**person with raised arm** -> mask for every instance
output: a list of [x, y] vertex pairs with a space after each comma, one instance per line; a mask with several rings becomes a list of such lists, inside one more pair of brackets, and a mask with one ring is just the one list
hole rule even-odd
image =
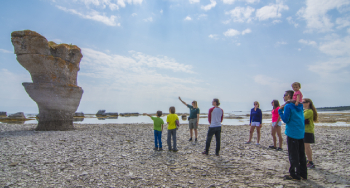
[[197, 138], [198, 132], [197, 132], [199, 120], [200, 109], [198, 108], [197, 101], [193, 101], [192, 104], [193, 105], [190, 105], [186, 103], [179, 97], [179, 100], [190, 109], [190, 114], [188, 119], [189, 121], [190, 137], [189, 141], [192, 141], [193, 134], [193, 130], [194, 130], [195, 136], [195, 142], [197, 142]]

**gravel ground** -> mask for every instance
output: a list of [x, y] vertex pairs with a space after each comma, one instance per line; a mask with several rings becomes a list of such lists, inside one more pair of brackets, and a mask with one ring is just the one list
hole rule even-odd
[[[316, 127], [316, 144], [312, 145], [314, 156], [315, 169], [308, 170], [308, 180], [296, 181], [283, 180], [283, 176], [288, 173], [289, 164], [285, 140], [283, 146], [284, 151], [278, 151], [267, 149], [272, 142], [270, 134], [270, 126], [265, 124], [262, 129], [261, 145], [245, 144], [249, 134], [249, 126], [223, 126], [222, 133], [221, 151], [219, 157], [214, 155], [215, 143], [213, 138], [209, 157], [202, 154], [205, 144], [208, 125], [200, 125], [198, 142], [189, 142], [188, 124], [181, 126], [177, 134], [178, 152], [167, 152], [166, 136], [167, 130], [163, 131], [162, 139], [164, 151], [154, 151], [153, 125], [139, 124], [101, 124], [95, 125], [75, 124], [76, 131], [33, 131], [37, 124], [0, 124], [0, 187], [7, 187], [267, 187], [350, 187], [350, 127]], [[254, 142], [257, 134], [254, 133]]]

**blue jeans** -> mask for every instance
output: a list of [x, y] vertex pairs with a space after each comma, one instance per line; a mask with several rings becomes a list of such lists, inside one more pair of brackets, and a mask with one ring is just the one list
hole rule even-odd
[[160, 131], [154, 130], [155, 144], [155, 148], [158, 148], [158, 142], [159, 144], [159, 148], [162, 148], [162, 143], [161, 139], [162, 131]]

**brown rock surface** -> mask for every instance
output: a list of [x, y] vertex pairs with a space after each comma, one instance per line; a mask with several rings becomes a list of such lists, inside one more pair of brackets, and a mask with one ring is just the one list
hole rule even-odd
[[39, 122], [37, 130], [68, 130], [73, 129], [73, 116], [79, 105], [83, 92], [82, 88], [77, 86], [77, 74], [82, 56], [80, 48], [74, 45], [62, 44], [57, 45], [56, 43], [47, 41], [46, 38], [33, 31], [27, 30], [12, 32], [11, 38], [17, 57], [18, 62], [26, 69], [30, 72], [33, 82], [34, 83], [22, 83], [31, 98], [37, 103], [39, 110]]

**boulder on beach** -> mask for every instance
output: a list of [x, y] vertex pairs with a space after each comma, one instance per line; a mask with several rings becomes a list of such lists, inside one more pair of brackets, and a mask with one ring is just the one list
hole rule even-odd
[[50, 42], [43, 36], [34, 31], [25, 30], [23, 31], [15, 31], [11, 33], [11, 39], [18, 62], [30, 73], [33, 83], [24, 83], [22, 84], [30, 97], [37, 103], [39, 110], [38, 118], [39, 120], [36, 130], [42, 131], [57, 130], [61, 130], [61, 131], [74, 129], [73, 122], [73, 116], [79, 105], [83, 92], [82, 88], [77, 85], [77, 74], [80, 69], [79, 67], [81, 58], [83, 57], [80, 48], [74, 45], [62, 44], [57, 44], [53, 42]]
[[139, 116], [139, 113], [135, 112], [136, 113], [121, 113], [118, 115], [123, 116]]
[[8, 117], [10, 119], [22, 119], [20, 120], [25, 119], [26, 119], [26, 118], [23, 112], [18, 112], [14, 114], [10, 114]]
[[98, 110], [98, 113], [97, 111], [96, 116], [106, 116], [106, 115], [105, 111], [107, 110]]
[[0, 117], [7, 117], [7, 112], [1, 111], [0, 112]]
[[84, 117], [84, 113], [82, 112], [75, 112], [74, 116], [77, 117]]
[[106, 116], [118, 116], [118, 112], [108, 112], [104, 114], [108, 115]]

